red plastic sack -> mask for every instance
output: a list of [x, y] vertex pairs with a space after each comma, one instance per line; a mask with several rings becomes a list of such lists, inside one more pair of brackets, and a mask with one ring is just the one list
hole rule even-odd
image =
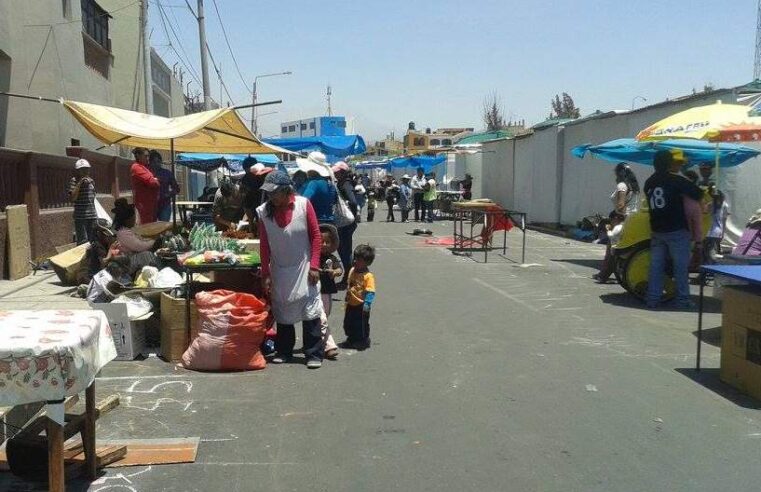
[[198, 310], [199, 333], [182, 357], [183, 366], [189, 369], [212, 371], [257, 370], [266, 367], [266, 362], [260, 350], [269, 322], [270, 315], [269, 306], [253, 295], [225, 290], [196, 293], [195, 300]]

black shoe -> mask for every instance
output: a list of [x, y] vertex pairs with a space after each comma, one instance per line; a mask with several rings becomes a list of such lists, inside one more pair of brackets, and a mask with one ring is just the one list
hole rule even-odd
[[355, 342], [348, 339], [338, 344], [339, 347], [345, 349], [357, 349], [356, 344]]

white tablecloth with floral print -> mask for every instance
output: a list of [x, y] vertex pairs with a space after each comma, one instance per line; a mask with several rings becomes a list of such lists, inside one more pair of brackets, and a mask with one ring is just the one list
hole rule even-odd
[[45, 310], [41, 311], [0, 311], [0, 406], [9, 406], [42, 401], [58, 401], [85, 390], [94, 380], [101, 368], [116, 357], [116, 351], [108, 321], [103, 312], [92, 310]]

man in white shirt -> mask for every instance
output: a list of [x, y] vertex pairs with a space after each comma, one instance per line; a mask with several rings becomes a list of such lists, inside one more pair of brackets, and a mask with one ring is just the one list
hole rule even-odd
[[426, 183], [426, 179], [424, 175], [424, 171], [421, 166], [417, 171], [416, 175], [411, 178], [410, 185], [412, 192], [414, 208], [414, 218], [415, 222], [420, 222], [420, 211], [423, 205], [423, 188]]

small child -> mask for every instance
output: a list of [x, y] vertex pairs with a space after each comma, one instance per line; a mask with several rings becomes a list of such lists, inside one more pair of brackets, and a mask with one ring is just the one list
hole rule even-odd
[[711, 264], [716, 263], [716, 255], [721, 253], [721, 242], [723, 239], [726, 227], [726, 222], [729, 215], [729, 207], [725, 199], [723, 192], [710, 187], [709, 189], [713, 198], [711, 206], [712, 218], [712, 224], [706, 237], [703, 250], [704, 256], [704, 263]]
[[612, 248], [619, 240], [623, 231], [623, 227], [625, 216], [613, 210], [609, 216], [610, 224], [606, 224], [606, 232], [608, 240], [606, 247], [606, 253], [599, 272], [592, 277], [599, 283], [607, 283], [610, 277], [613, 273], [613, 269], [614, 265], [612, 253]]
[[364, 350], [369, 348], [371, 344], [369, 319], [372, 304], [376, 293], [374, 276], [369, 270], [369, 266], [373, 263], [375, 256], [375, 249], [365, 243], [356, 247], [353, 254], [353, 266], [348, 275], [348, 284], [346, 296], [346, 304], [344, 322], [344, 329], [347, 339], [342, 345], [343, 347]]
[[368, 196], [367, 203], [367, 222], [373, 222], [374, 220], [375, 211], [377, 207], [377, 200], [375, 191], [370, 191], [367, 196]]
[[322, 238], [320, 262], [320, 273], [321, 295], [324, 314], [321, 318], [321, 330], [325, 346], [325, 358], [332, 360], [336, 359], [338, 355], [338, 348], [332, 336], [328, 321], [332, 308], [332, 295], [338, 292], [335, 279], [343, 276], [343, 269], [340, 261], [334, 253], [338, 250], [339, 238], [338, 231], [335, 226], [328, 224], [322, 224], [319, 226]]

